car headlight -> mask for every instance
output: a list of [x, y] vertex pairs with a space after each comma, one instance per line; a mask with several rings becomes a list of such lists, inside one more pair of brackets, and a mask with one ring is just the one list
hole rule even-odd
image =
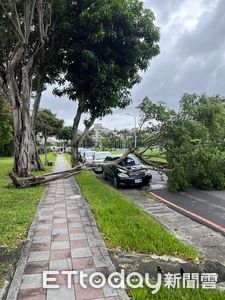
[[118, 173], [118, 176], [121, 178], [126, 178], [130, 177], [128, 176], [126, 171], [122, 169], [119, 168], [118, 171], [121, 173]]
[[118, 173], [118, 176], [121, 178], [129, 178], [129, 176], [125, 173]]

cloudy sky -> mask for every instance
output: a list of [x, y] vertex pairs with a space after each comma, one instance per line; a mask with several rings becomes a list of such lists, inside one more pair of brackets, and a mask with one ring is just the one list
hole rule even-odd
[[[135, 86], [132, 92], [133, 103], [123, 111], [116, 110], [113, 115], [103, 118], [100, 122], [106, 127], [111, 129], [118, 128], [132, 128], [134, 125], [134, 118], [123, 113], [135, 114], [138, 118], [138, 112], [136, 107], [145, 96], [156, 102], [162, 100], [168, 103], [171, 108], [177, 109], [179, 105], [179, 99], [185, 92], [194, 93], [220, 94], [225, 95], [225, 20], [224, 16], [225, 8], [225, 0], [144, 0], [145, 6], [152, 9], [155, 14], [156, 19], [155, 23], [159, 26], [161, 31], [160, 48], [161, 54], [152, 60], [149, 69], [142, 76], [143, 80], [140, 84]], [[65, 98], [56, 99], [51, 93], [51, 88], [50, 86], [43, 97], [42, 107], [47, 107], [56, 113], [59, 117], [64, 119], [66, 124], [71, 125], [76, 109], [76, 104]]]

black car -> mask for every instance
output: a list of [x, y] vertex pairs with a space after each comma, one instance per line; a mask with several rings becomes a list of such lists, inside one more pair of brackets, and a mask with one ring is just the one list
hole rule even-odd
[[[146, 185], [151, 181], [152, 177], [152, 176], [149, 170], [145, 168], [143, 164], [140, 161], [135, 155], [130, 154], [126, 159], [125, 159], [117, 165], [107, 165], [103, 166], [103, 177], [112, 181], [115, 187], [121, 186], [125, 186]], [[111, 156], [106, 157], [105, 162], [108, 162], [113, 161], [121, 157], [117, 155], [113, 155]]]

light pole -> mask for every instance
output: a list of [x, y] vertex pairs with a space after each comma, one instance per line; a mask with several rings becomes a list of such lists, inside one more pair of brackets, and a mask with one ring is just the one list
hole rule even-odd
[[127, 115], [134, 117], [135, 123], [135, 124], [134, 139], [135, 137], [134, 142], [135, 148], [137, 145], [137, 130], [136, 132], [137, 126], [136, 127], [137, 124], [136, 119], [136, 115], [130, 114], [128, 113], [124, 113]]

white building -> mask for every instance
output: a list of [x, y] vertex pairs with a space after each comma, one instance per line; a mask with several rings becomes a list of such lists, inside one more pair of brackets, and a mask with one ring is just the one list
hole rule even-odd
[[94, 136], [93, 136], [94, 138], [96, 147], [101, 147], [101, 140], [103, 136], [103, 134], [106, 134], [111, 132], [112, 131], [107, 128], [103, 127], [101, 123], [98, 123], [94, 124], [94, 126], [92, 130], [94, 131]]

